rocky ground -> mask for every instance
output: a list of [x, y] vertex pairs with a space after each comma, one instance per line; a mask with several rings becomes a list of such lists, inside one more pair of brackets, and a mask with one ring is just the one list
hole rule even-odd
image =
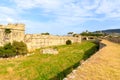
[[99, 51], [90, 58], [84, 62], [83, 62], [81, 66], [80, 66], [70, 74], [67, 76], [68, 77], [63, 80], [120, 80], [120, 45], [118, 44], [113, 43], [106, 40], [102, 40], [102, 43], [106, 45], [106, 46]]

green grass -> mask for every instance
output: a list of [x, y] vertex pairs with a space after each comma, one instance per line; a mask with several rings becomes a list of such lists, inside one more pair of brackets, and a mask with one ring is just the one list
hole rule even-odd
[[83, 42], [82, 44], [78, 43], [70, 45], [68, 45], [56, 46], [59, 52], [59, 54], [55, 55], [44, 54], [40, 54], [40, 50], [36, 50], [34, 55], [32, 55], [27, 57], [23, 57], [15, 59], [7, 60], [0, 60], [0, 78], [3, 80], [14, 80], [12, 79], [19, 80], [51, 80], [61, 80], [77, 66], [79, 65], [80, 60], [88, 58], [91, 55], [97, 50], [97, 45], [93, 43], [89, 42]]

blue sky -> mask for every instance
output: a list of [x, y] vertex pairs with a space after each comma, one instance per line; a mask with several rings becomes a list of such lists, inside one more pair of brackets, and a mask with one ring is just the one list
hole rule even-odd
[[66, 34], [69, 32], [74, 32], [79, 33], [86, 30], [91, 31], [102, 30], [109, 29], [120, 28], [120, 0], [0, 0], [0, 24], [14, 23], [24, 23], [26, 26], [26, 33], [37, 33], [48, 32], [52, 34], [59, 35]]

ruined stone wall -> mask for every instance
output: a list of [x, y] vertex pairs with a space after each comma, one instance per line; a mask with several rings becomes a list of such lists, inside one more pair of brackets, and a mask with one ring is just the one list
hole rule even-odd
[[[73, 42], [71, 43], [77, 42], [81, 42], [81, 37], [77, 37], [65, 36], [59, 36], [49, 35], [33, 34], [25, 34], [25, 25], [23, 24], [9, 24], [7, 25], [0, 25], [0, 46], [2, 46], [7, 43], [10, 42], [12, 43], [14, 41], [24, 41], [26, 43], [29, 50], [35, 50], [33, 49], [49, 46], [58, 45], [62, 45], [66, 44], [67, 39], [68, 40], [70, 40]], [[5, 34], [5, 29], [10, 29], [11, 32], [9, 34]]]
[[62, 45], [66, 44], [67, 39], [68, 40], [71, 40], [73, 44], [74, 43], [77, 42], [81, 42], [81, 37], [77, 37], [65, 36], [60, 36], [48, 35], [34, 34], [26, 34], [25, 37], [25, 42], [27, 45], [29, 50], [34, 50], [34, 49], [48, 46], [58, 45]]
[[[25, 31], [25, 25], [23, 24], [9, 24], [7, 25], [0, 25], [0, 40], [1, 38], [0, 42], [0, 46], [1, 46], [9, 42], [13, 43], [11, 42], [16, 41], [24, 41]], [[5, 29], [9, 29], [11, 32], [8, 34], [5, 33]]]
[[0, 45], [1, 47], [4, 43], [4, 26], [2, 25], [0, 25]]

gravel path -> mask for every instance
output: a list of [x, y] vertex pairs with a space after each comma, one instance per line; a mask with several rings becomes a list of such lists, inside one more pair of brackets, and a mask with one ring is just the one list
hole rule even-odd
[[106, 46], [99, 51], [90, 58], [84, 62], [83, 62], [81, 66], [80, 66], [70, 74], [67, 76], [68, 77], [63, 80], [120, 80], [120, 45], [118, 44], [113, 43], [106, 40], [102, 40], [102, 43], [106, 45]]

